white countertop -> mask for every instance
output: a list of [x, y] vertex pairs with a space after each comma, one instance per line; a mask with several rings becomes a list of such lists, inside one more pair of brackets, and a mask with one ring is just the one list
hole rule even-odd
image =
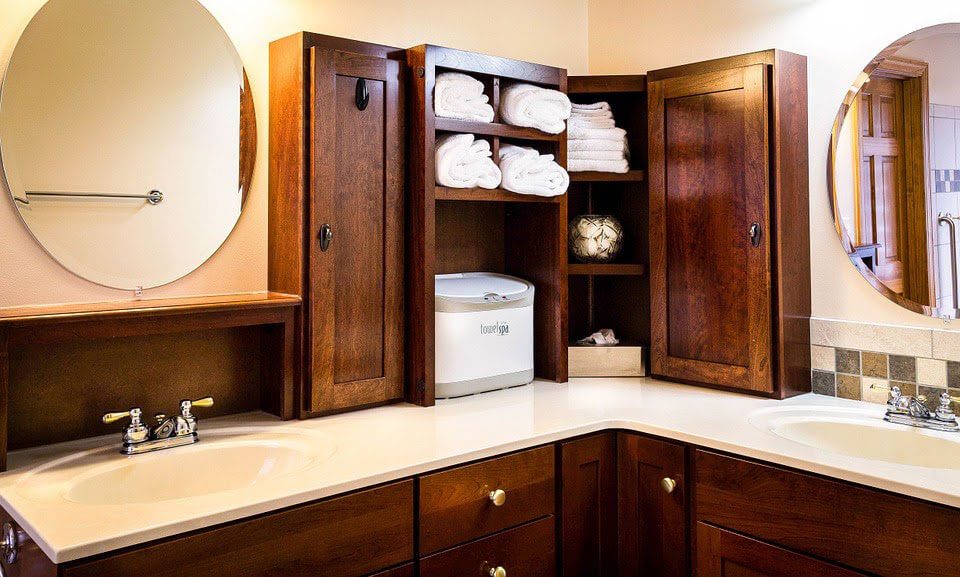
[[[814, 395], [776, 401], [647, 379], [573, 379], [567, 384], [537, 382], [529, 386], [440, 402], [433, 408], [396, 405], [312, 420], [282, 422], [262, 412], [202, 421], [199, 432], [227, 434], [241, 426], [257, 426], [278, 433], [304, 432], [332, 442], [336, 449], [319, 464], [248, 487], [203, 496], [152, 503], [90, 505], [62, 498], [63, 483], [40, 483], [32, 472], [35, 467], [80, 451], [108, 447], [71, 464], [70, 477], [83, 476], [84, 467], [102, 466], [105, 460], [141, 459], [147, 456], [122, 457], [117, 452], [120, 434], [10, 453], [10, 471], [0, 475], [0, 503], [54, 562], [66, 562], [298, 504], [456, 464], [600, 430], [615, 428], [637, 431], [814, 472], [960, 508], [960, 471], [906, 466], [829, 453], [777, 437], [750, 424], [748, 416], [761, 408], [805, 405], [866, 408], [881, 418], [884, 406]], [[197, 450], [204, 441], [197, 444], [154, 454]], [[171, 471], [171, 483], [191, 471]]]

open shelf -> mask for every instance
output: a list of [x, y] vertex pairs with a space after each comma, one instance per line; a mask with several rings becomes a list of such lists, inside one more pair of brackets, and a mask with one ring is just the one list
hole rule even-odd
[[512, 202], [541, 203], [557, 204], [561, 202], [561, 196], [549, 197], [516, 193], [503, 189], [467, 188], [463, 189], [437, 186], [435, 190], [435, 200], [460, 201]]
[[591, 171], [583, 172], [569, 172], [571, 182], [643, 182], [645, 179], [645, 170], [631, 170], [626, 173], [616, 173]]
[[574, 275], [581, 276], [586, 275], [609, 276], [641, 276], [646, 274], [646, 267], [644, 264], [622, 263], [605, 263], [601, 264], [575, 263], [568, 264], [568, 275]]
[[477, 135], [502, 137], [512, 139], [558, 142], [561, 138], [562, 134], [550, 134], [533, 128], [521, 127], [500, 123], [493, 122], [489, 123], [477, 121], [468, 121], [439, 117], [435, 117], [435, 130], [440, 131], [462, 133], [471, 133]]

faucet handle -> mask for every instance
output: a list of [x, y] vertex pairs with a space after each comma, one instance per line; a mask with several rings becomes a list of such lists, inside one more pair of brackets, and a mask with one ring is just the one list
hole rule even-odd
[[214, 406], [214, 400], [212, 396], [208, 396], [203, 398], [191, 401], [192, 400], [183, 400], [180, 405], [181, 411], [181, 416], [188, 418], [192, 417], [191, 410], [194, 407], [206, 408]]
[[133, 408], [124, 412], [113, 412], [104, 414], [100, 420], [105, 424], [110, 424], [129, 417], [131, 421], [130, 425], [133, 427], [141, 425], [141, 418], [142, 412], [140, 408]]
[[940, 403], [938, 408], [935, 413], [935, 417], [939, 420], [943, 421], [952, 422], [956, 422], [956, 416], [951, 407], [951, 402], [958, 400], [951, 396], [945, 391], [940, 394], [939, 399]]

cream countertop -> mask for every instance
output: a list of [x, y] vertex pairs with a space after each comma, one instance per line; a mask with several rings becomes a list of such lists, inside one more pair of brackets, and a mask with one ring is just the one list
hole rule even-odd
[[[10, 453], [10, 471], [0, 475], [0, 503], [56, 563], [66, 562], [226, 522], [461, 463], [605, 429], [633, 430], [750, 457], [953, 506], [960, 507], [960, 471], [912, 467], [834, 454], [789, 441], [754, 427], [747, 417], [756, 410], [769, 407], [810, 406], [868, 409], [880, 420], [884, 406], [815, 395], [777, 401], [646, 379], [573, 379], [567, 384], [537, 382], [529, 386], [440, 402], [433, 408], [396, 405], [312, 420], [282, 422], [262, 412], [201, 421], [200, 435], [229, 435], [239, 427], [258, 426], [274, 434], [302, 433], [334, 445], [317, 464], [246, 487], [203, 496], [151, 503], [97, 504], [78, 503], [62, 498], [67, 480], [41, 482], [32, 468], [80, 451], [105, 448], [72, 463], [67, 478], [73, 478], [108, 460], [141, 459], [146, 456], [123, 457], [117, 453], [120, 434]], [[197, 450], [205, 443], [157, 453]]]

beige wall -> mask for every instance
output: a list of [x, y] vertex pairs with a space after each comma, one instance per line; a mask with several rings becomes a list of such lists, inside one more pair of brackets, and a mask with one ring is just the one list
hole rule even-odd
[[[452, 9], [453, 4], [439, 0], [202, 0], [235, 42], [247, 68], [257, 105], [260, 144], [252, 191], [236, 229], [218, 253], [194, 273], [168, 286], [145, 292], [148, 298], [264, 290], [266, 286], [266, 245], [268, 42], [303, 29], [400, 46], [434, 43], [567, 67], [572, 74], [587, 72], [587, 0], [492, 0], [476, 5], [477, 10], [468, 15]], [[58, 265], [35, 242], [20, 221], [4, 184], [0, 184], [0, 306], [129, 299], [129, 293], [100, 287], [76, 277]], [[45, 0], [19, 0], [0, 3], [0, 73], [4, 72], [20, 33]]]
[[943, 326], [944, 322], [908, 312], [877, 294], [850, 264], [837, 239], [829, 209], [826, 185], [826, 159], [830, 130], [842, 98], [860, 70], [886, 45], [911, 31], [937, 23], [960, 21], [960, 3], [955, 0], [874, 0], [869, 2], [861, 0], [589, 0], [589, 57], [591, 73], [637, 73], [669, 65], [776, 47], [809, 56], [810, 154], [813, 315], [817, 317], [902, 325]]

